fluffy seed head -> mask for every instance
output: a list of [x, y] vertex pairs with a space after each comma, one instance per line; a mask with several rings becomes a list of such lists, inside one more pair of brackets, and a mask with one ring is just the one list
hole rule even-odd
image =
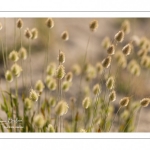
[[110, 38], [109, 37], [105, 37], [102, 42], [102, 46], [104, 49], [108, 49], [111, 44]]
[[14, 51], [10, 52], [9, 57], [10, 60], [14, 62], [17, 62], [19, 60], [19, 56], [17, 51], [13, 50]]
[[110, 66], [112, 58], [111, 60], [111, 56], [109, 56], [103, 60], [102, 63], [102, 64], [104, 68], [108, 68]]
[[47, 67], [46, 71], [47, 75], [52, 76], [55, 74], [56, 66], [56, 64], [54, 63], [50, 63]]
[[110, 92], [112, 93], [109, 94], [109, 101], [112, 102], [116, 100], [116, 92], [114, 90]]
[[27, 28], [24, 33], [26, 38], [29, 39], [33, 36], [32, 35], [31, 31]]
[[134, 60], [134, 59], [130, 61], [128, 65], [128, 71], [132, 74], [138, 76], [140, 75], [141, 70], [139, 65], [136, 60]]
[[114, 87], [115, 82], [114, 77], [113, 78], [112, 76], [108, 78], [106, 82], [106, 87], [110, 90], [112, 90]]
[[46, 23], [47, 27], [51, 29], [52, 28], [54, 27], [54, 22], [52, 18], [48, 18], [46, 21]]
[[93, 92], [95, 95], [100, 94], [101, 90], [100, 86], [101, 85], [97, 84], [95, 86], [94, 84], [93, 91]]
[[128, 44], [124, 46], [122, 50], [123, 54], [127, 56], [128, 55], [130, 55], [132, 49], [131, 44]]
[[139, 46], [144, 49], [149, 49], [150, 45], [150, 42], [148, 38], [147, 37], [143, 37], [140, 39]]
[[121, 68], [125, 68], [127, 65], [127, 61], [125, 56], [121, 51], [117, 51], [115, 55], [116, 60], [119, 67], [120, 66]]
[[130, 33], [130, 22], [128, 20], [124, 20], [124, 21], [121, 26], [121, 28], [124, 32], [126, 34]]
[[114, 55], [115, 53], [115, 47], [112, 43], [112, 46], [111, 44], [107, 50], [108, 55]]
[[68, 72], [65, 77], [66, 81], [71, 82], [73, 77], [73, 76], [72, 72]]
[[37, 101], [39, 96], [39, 95], [35, 90], [31, 89], [29, 97], [29, 99], [33, 101]]
[[23, 27], [23, 21], [20, 19], [18, 19], [17, 22], [17, 28], [19, 28], [19, 29]]
[[84, 129], [80, 129], [79, 132], [85, 133], [87, 131]]
[[31, 36], [32, 34], [31, 39], [37, 39], [38, 35], [38, 30], [35, 28], [34, 27], [31, 31]]
[[65, 75], [65, 70], [63, 65], [59, 65], [56, 71], [56, 76], [58, 79], [62, 79]]
[[56, 103], [56, 99], [54, 97], [50, 97], [49, 101], [50, 107], [55, 107]]
[[64, 63], [65, 61], [65, 55], [61, 50], [58, 56], [58, 59], [60, 63]]
[[55, 130], [52, 124], [49, 124], [47, 130], [49, 132], [55, 132]]
[[82, 105], [84, 109], [88, 109], [90, 106], [91, 105], [91, 101], [89, 97], [87, 97], [83, 99], [82, 104]]
[[24, 60], [26, 60], [27, 56], [27, 50], [23, 47], [21, 47], [19, 51], [19, 57]]
[[147, 107], [148, 106], [150, 102], [150, 98], [143, 98], [140, 102], [141, 106], [143, 107]]
[[58, 116], [62, 116], [66, 114], [68, 111], [69, 106], [68, 105], [64, 100], [62, 100], [58, 102], [55, 108], [55, 112]]
[[32, 108], [32, 102], [29, 98], [25, 98], [24, 104], [26, 109], [28, 109], [28, 110]]
[[122, 31], [120, 31], [115, 35], [114, 39], [118, 42], [122, 42], [124, 39], [124, 32]]
[[121, 107], [126, 107], [128, 104], [130, 100], [129, 97], [125, 97], [121, 99], [119, 103]]
[[52, 91], [56, 90], [57, 84], [55, 79], [53, 78], [52, 77], [48, 83], [47, 82], [47, 87]]
[[102, 74], [104, 69], [101, 63], [99, 61], [96, 65], [96, 69], [98, 74]]
[[44, 116], [41, 114], [39, 114], [34, 117], [34, 122], [35, 126], [39, 127], [37, 128], [42, 128], [44, 126], [45, 122]]
[[66, 31], [64, 31], [61, 35], [62, 40], [66, 41], [69, 40], [69, 33]]
[[93, 20], [90, 24], [89, 27], [91, 31], [96, 31], [99, 25], [97, 20]]
[[35, 85], [35, 89], [39, 92], [41, 93], [45, 87], [42, 81], [40, 80], [38, 80]]
[[62, 90], [66, 92], [67, 91], [68, 91], [71, 85], [71, 83], [67, 81], [64, 81], [62, 84]]
[[12, 82], [13, 80], [13, 76], [11, 72], [12, 71], [7, 70], [5, 74], [5, 78], [8, 82]]
[[81, 73], [81, 68], [78, 64], [74, 64], [72, 68], [72, 70], [73, 74], [78, 75]]
[[140, 62], [143, 67], [148, 68], [150, 67], [150, 57], [148, 56], [143, 56], [141, 60], [141, 62]]
[[147, 55], [148, 51], [147, 49], [140, 49], [137, 54], [141, 59], [142, 57]]
[[11, 71], [14, 76], [19, 77], [21, 72], [22, 72], [22, 68], [17, 64], [13, 64], [11, 68]]

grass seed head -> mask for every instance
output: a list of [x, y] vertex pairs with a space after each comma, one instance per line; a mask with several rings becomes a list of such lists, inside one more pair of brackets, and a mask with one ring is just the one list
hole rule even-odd
[[130, 100], [129, 97], [125, 97], [121, 99], [119, 103], [121, 107], [126, 107], [128, 104]]
[[72, 82], [73, 75], [72, 72], [68, 72], [65, 77], [66, 81], [71, 82]]
[[79, 75], [81, 72], [81, 68], [78, 64], [74, 64], [72, 68], [72, 71], [74, 75]]
[[106, 85], [107, 89], [112, 90], [114, 87], [115, 82], [114, 77], [113, 78], [112, 76], [108, 78], [106, 82]]
[[54, 76], [55, 75], [56, 65], [55, 63], [50, 63], [47, 67], [46, 71], [47, 75], [52, 76]]
[[123, 54], [127, 56], [128, 54], [129, 56], [132, 50], [132, 48], [131, 44], [128, 44], [124, 46], [122, 50]]
[[124, 20], [124, 21], [121, 26], [121, 28], [124, 32], [126, 34], [130, 33], [130, 24], [129, 20]]
[[43, 90], [45, 87], [42, 81], [40, 80], [38, 80], [35, 85], [35, 89], [39, 92], [41, 92], [39, 93], [43, 92]]
[[64, 63], [65, 61], [65, 55], [61, 50], [58, 56], [58, 60], [60, 63]]
[[141, 106], [143, 107], [147, 107], [148, 106], [150, 102], [150, 98], [143, 98], [140, 102]]
[[38, 30], [35, 28], [34, 27], [31, 31], [32, 37], [31, 35], [31, 39], [37, 39], [38, 37]]
[[110, 38], [109, 37], [105, 37], [102, 42], [101, 44], [104, 49], [108, 49], [111, 44]]
[[12, 74], [17, 77], [19, 77], [21, 72], [22, 72], [22, 68], [17, 64], [16, 63], [12, 65], [11, 70]]
[[97, 20], [93, 20], [90, 24], [89, 27], [91, 31], [96, 31], [99, 25]]
[[113, 44], [109, 46], [107, 50], [108, 55], [114, 55], [115, 53], [115, 46]]
[[82, 104], [82, 105], [84, 109], [88, 109], [90, 106], [91, 105], [91, 101], [89, 97], [87, 97], [83, 99]]
[[41, 114], [39, 114], [34, 117], [34, 122], [35, 126], [37, 126], [39, 128], [43, 128], [43, 126], [44, 126], [46, 122], [43, 115]]
[[29, 28], [27, 28], [24, 33], [26, 38], [29, 39], [31, 39], [32, 35], [31, 30], [30, 32]]
[[112, 102], [116, 100], [116, 92], [114, 90], [110, 92], [109, 97], [109, 101]]
[[71, 83], [67, 81], [64, 81], [62, 84], [62, 90], [66, 92], [67, 91], [68, 91], [71, 85]]
[[5, 78], [8, 82], [12, 82], [13, 80], [13, 76], [11, 72], [12, 71], [7, 70], [5, 74]]
[[22, 60], [26, 60], [27, 56], [27, 50], [23, 47], [21, 47], [19, 51], [19, 56]]
[[56, 76], [58, 79], [62, 79], [65, 75], [65, 70], [63, 65], [59, 65], [56, 71]]
[[93, 93], [96, 95], [100, 94], [101, 90], [101, 89], [99, 84], [95, 84], [97, 85], [94, 85], [93, 89]]
[[17, 22], [17, 28], [21, 29], [23, 26], [23, 21], [20, 19], [18, 19]]
[[119, 31], [115, 36], [114, 38], [116, 41], [121, 43], [124, 39], [124, 32], [123, 31]]
[[35, 90], [31, 89], [29, 97], [30, 100], [34, 101], [34, 102], [38, 100], [39, 96], [39, 95]]
[[97, 73], [101, 75], [102, 74], [104, 69], [101, 63], [99, 61], [96, 65], [96, 69]]
[[32, 104], [33, 104], [31, 100], [29, 98], [25, 98], [24, 103], [26, 109], [30, 110], [32, 108]]
[[104, 68], [108, 68], [110, 66], [112, 58], [110, 57], [112, 56], [109, 56], [103, 60], [102, 63], [102, 64]]
[[13, 50], [14, 51], [10, 52], [9, 57], [10, 60], [14, 62], [17, 62], [19, 59], [19, 55], [17, 51]]
[[51, 124], [49, 124], [47, 128], [47, 132], [55, 132], [54, 126]]
[[51, 29], [52, 28], [54, 27], [54, 22], [52, 18], [48, 18], [46, 21], [46, 23], [47, 27]]
[[55, 108], [55, 112], [58, 116], [62, 116], [66, 114], [68, 111], [69, 106], [68, 105], [64, 100], [62, 100], [58, 102]]
[[61, 35], [62, 40], [66, 41], [69, 40], [69, 35], [68, 31], [64, 31]]

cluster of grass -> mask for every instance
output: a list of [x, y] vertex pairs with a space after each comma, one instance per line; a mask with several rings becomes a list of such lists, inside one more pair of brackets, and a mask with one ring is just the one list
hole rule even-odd
[[[0, 131], [3, 132], [112, 132], [110, 131], [127, 132], [136, 131], [138, 125], [140, 113], [143, 107], [148, 107], [150, 100], [149, 96], [140, 100], [135, 97], [136, 93], [134, 89], [134, 79], [139, 77], [145, 69], [147, 72], [150, 67], [150, 56], [148, 56], [150, 45], [149, 39], [145, 37], [139, 38], [134, 36], [129, 39], [128, 43], [124, 44], [123, 43], [125, 36], [130, 33], [130, 22], [127, 20], [123, 21], [118, 31], [110, 41], [110, 37], [104, 37], [102, 44], [103, 48], [106, 50], [107, 56], [95, 64], [91, 64], [87, 54], [88, 54], [88, 49], [91, 38], [98, 29], [99, 25], [97, 20], [93, 20], [89, 25], [89, 29], [91, 32], [86, 46], [85, 55], [81, 64], [77, 63], [70, 67], [70, 71], [66, 72], [64, 63], [68, 61], [65, 58], [65, 54], [62, 50], [58, 50], [58, 57], [55, 62], [51, 62], [50, 58], [51, 52], [49, 47], [50, 41], [50, 33], [55, 24], [54, 20], [49, 17], [46, 21], [45, 28], [47, 28], [48, 37], [47, 42], [47, 49], [45, 52], [45, 58], [43, 64], [43, 68], [42, 77], [34, 83], [34, 76], [32, 62], [32, 43], [38, 36], [38, 31], [35, 27], [31, 30], [27, 28], [22, 35], [23, 20], [19, 19], [17, 20], [15, 29], [20, 31], [20, 37], [19, 46], [15, 46], [14, 50], [10, 52], [3, 45], [4, 39], [1, 39], [1, 47], [3, 62], [3, 66], [6, 88], [5, 90], [0, 83], [0, 90], [2, 99], [1, 110], [6, 114], [7, 118], [5, 121], [0, 115]], [[67, 93], [74, 84], [75, 84], [78, 94], [75, 96], [67, 97]], [[69, 39], [69, 35], [68, 31], [64, 31], [61, 36], [62, 43], [65, 44]], [[22, 37], [25, 36], [28, 41], [28, 48], [23, 47]], [[121, 78], [123, 74], [127, 74], [126, 83]], [[125, 95], [121, 97], [119, 102], [116, 102], [117, 96], [121, 95]], [[18, 84], [21, 84], [22, 90], [18, 89]], [[78, 80], [79, 81], [79, 85], [74, 83]], [[20, 83], [18, 83], [18, 78], [21, 78]], [[29, 85], [26, 79], [30, 79]], [[2, 25], [0, 25], [0, 29], [3, 30]], [[16, 42], [16, 35], [13, 40]]]

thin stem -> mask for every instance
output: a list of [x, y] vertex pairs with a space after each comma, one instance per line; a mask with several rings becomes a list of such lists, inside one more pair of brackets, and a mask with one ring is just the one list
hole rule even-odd
[[122, 107], [120, 106], [117, 112], [114, 117], [110, 126], [109, 131], [111, 130], [111, 126], [112, 127], [116, 117], [117, 116], [119, 112]]
[[6, 52], [5, 50], [6, 55], [5, 53], [6, 57], [6, 68], [8, 68], [8, 56], [7, 43], [7, 32], [6, 21], [6, 17], [4, 21], [5, 25], [5, 48]]
[[142, 107], [141, 106], [137, 114], [136, 121], [136, 125], [135, 123], [136, 128], [135, 131], [137, 131], [140, 118], [140, 114], [141, 114]]
[[30, 68], [30, 85], [32, 88], [32, 72], [31, 59], [31, 42], [29, 38], [29, 56]]

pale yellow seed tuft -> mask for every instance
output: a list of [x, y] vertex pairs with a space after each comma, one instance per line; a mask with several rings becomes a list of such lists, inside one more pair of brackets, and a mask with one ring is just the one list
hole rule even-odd
[[10, 60], [14, 62], [17, 62], [19, 59], [19, 55], [17, 51], [13, 50], [14, 51], [10, 52], [9, 57]]
[[97, 20], [93, 20], [90, 24], [89, 27], [91, 31], [96, 31], [97, 30], [99, 25]]
[[48, 18], [46, 21], [46, 23], [47, 27], [51, 29], [52, 28], [54, 27], [54, 22], [52, 18]]
[[102, 64], [104, 68], [108, 68], [110, 66], [112, 58], [111, 60], [111, 56], [109, 56], [103, 60], [102, 63]]
[[132, 48], [131, 44], [128, 44], [124, 46], [122, 50], [123, 54], [127, 56], [128, 54], [129, 56], [132, 50]]
[[102, 42], [101, 44], [104, 49], [108, 49], [111, 44], [110, 38], [109, 37], [105, 37]]
[[112, 102], [116, 100], [116, 92], [114, 90], [110, 92], [109, 97], [109, 101]]
[[113, 78], [112, 76], [108, 78], [106, 82], [106, 87], [110, 90], [112, 90], [114, 87], [115, 83], [114, 76]]
[[8, 82], [12, 82], [13, 80], [13, 76], [11, 72], [12, 71], [7, 70], [5, 74], [5, 78]]
[[68, 111], [69, 106], [68, 105], [64, 100], [62, 100], [58, 102], [55, 108], [55, 112], [58, 116], [62, 116], [66, 114]]
[[31, 39], [37, 39], [38, 37], [38, 30], [35, 28], [34, 27], [31, 31], [32, 37], [31, 35]]
[[65, 70], [63, 65], [59, 65], [56, 71], [56, 76], [58, 79], [62, 79], [65, 75]]
[[20, 19], [18, 19], [17, 22], [17, 28], [21, 29], [23, 26], [23, 21]]
[[66, 81], [71, 82], [72, 82], [73, 75], [72, 72], [68, 72], [65, 77]]
[[49, 124], [47, 130], [47, 132], [55, 132], [54, 126], [51, 124]]
[[126, 34], [130, 33], [130, 24], [129, 20], [124, 20], [124, 21], [121, 26], [121, 28], [124, 32]]
[[119, 103], [121, 107], [126, 107], [128, 104], [130, 100], [129, 97], [125, 97], [121, 99]]
[[29, 39], [31, 39], [32, 35], [31, 31], [27, 28], [24, 33], [26, 38]]
[[32, 108], [32, 102], [29, 98], [25, 98], [24, 104], [26, 109], [28, 109], [28, 110]]
[[115, 35], [114, 39], [118, 42], [122, 42], [124, 39], [124, 32], [122, 31], [120, 31]]
[[33, 101], [37, 101], [39, 97], [39, 95], [35, 90], [31, 89], [30, 93], [29, 98], [30, 99]]
[[72, 70], [73, 74], [78, 75], [81, 73], [81, 68], [78, 64], [74, 64], [72, 68]]
[[60, 63], [64, 63], [65, 61], [65, 55], [61, 50], [58, 56], [58, 60]]
[[69, 40], [69, 35], [68, 31], [64, 31], [61, 35], [62, 40], [66, 41]]
[[101, 75], [102, 74], [104, 69], [101, 63], [99, 61], [96, 65], [96, 69], [97, 73]]
[[19, 51], [19, 57], [24, 60], [26, 60], [27, 56], [27, 50], [23, 47], [21, 47]]
[[34, 122], [35, 126], [39, 127], [37, 128], [42, 128], [46, 122], [43, 115], [41, 114], [39, 114], [34, 117]]
[[115, 46], [113, 44], [109, 46], [107, 50], [108, 55], [114, 55], [115, 53]]
[[93, 93], [96, 95], [100, 94], [101, 90], [101, 88], [99, 84], [95, 84], [97, 85], [94, 85], [93, 89]]
[[82, 104], [82, 105], [84, 109], [88, 109], [90, 106], [91, 105], [91, 101], [89, 97], [87, 97], [83, 99]]
[[51, 63], [47, 66], [46, 73], [50, 76], [54, 76], [56, 68], [56, 64], [55, 63]]
[[13, 64], [12, 68], [11, 66], [11, 71], [14, 76], [19, 77], [21, 72], [22, 72], [22, 68], [17, 64]]
[[40, 80], [38, 80], [35, 85], [35, 89], [39, 92], [41, 92], [39, 93], [43, 92], [43, 90], [45, 87], [42, 81]]
[[143, 98], [140, 102], [141, 106], [143, 107], [147, 107], [148, 106], [150, 102], [150, 98]]

